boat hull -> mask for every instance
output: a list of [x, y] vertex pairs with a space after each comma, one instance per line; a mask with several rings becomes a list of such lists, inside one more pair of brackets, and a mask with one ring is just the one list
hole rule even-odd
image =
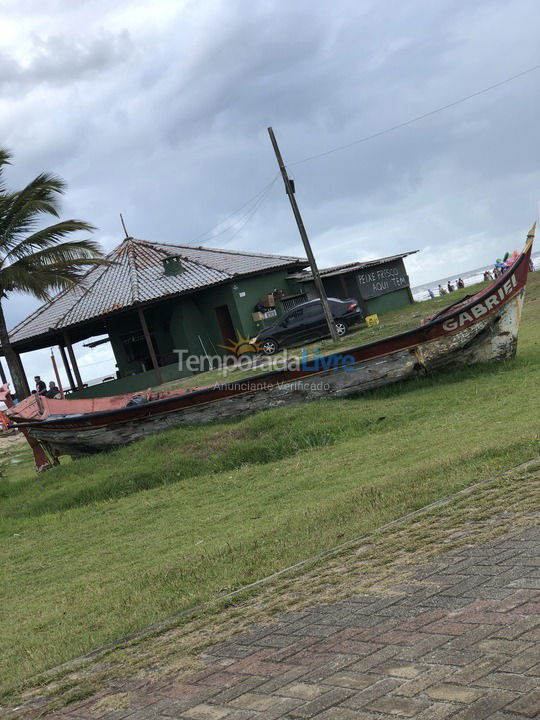
[[[138, 417], [95, 417], [79, 418], [72, 423], [45, 422], [33, 425], [29, 430], [31, 435], [58, 454], [66, 454], [76, 457], [114, 448], [174, 428], [241, 417], [266, 409], [280, 407], [308, 401], [349, 396], [446, 368], [491, 362], [513, 357], [516, 351], [519, 325], [524, 292], [522, 287], [501, 307], [470, 324], [421, 343], [412, 342], [410, 346], [383, 353], [347, 366], [319, 372], [314, 371], [300, 378], [286, 372], [274, 373], [231, 384], [192, 398], [192, 403], [178, 407], [163, 407], [160, 412], [142, 409]], [[232, 388], [237, 391], [227, 396], [223, 390]]]

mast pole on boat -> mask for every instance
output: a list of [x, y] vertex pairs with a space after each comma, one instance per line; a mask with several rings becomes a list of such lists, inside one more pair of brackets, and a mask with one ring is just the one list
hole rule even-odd
[[61, 398], [64, 399], [64, 392], [60, 378], [56, 361], [52, 348], [51, 349], [51, 361], [57, 384], [57, 386], [60, 392]]
[[73, 393], [76, 389], [76, 388], [72, 373], [66, 354], [65, 349], [63, 345], [59, 344], [58, 346], [62, 359], [70, 387]]
[[64, 330], [63, 334], [64, 344], [67, 350], [68, 354], [75, 377], [76, 387], [77, 390], [83, 390], [83, 384], [74, 352], [72, 346], [68, 333]]
[[305, 250], [312, 274], [315, 286], [320, 298], [323, 310], [332, 340], [337, 343], [340, 339], [335, 328], [334, 321], [329, 305], [325, 289], [321, 280], [318, 268], [305, 228], [301, 214], [294, 195], [294, 188], [289, 177], [278, 145], [272, 127], [268, 127], [268, 131], [285, 187]]

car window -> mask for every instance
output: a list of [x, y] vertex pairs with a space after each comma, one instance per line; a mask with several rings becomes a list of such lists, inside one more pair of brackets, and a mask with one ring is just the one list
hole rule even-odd
[[285, 318], [285, 327], [291, 327], [297, 325], [303, 321], [303, 317], [304, 311], [301, 309], [294, 311]]
[[304, 309], [304, 319], [307, 321], [311, 321], [323, 317], [323, 312], [321, 303], [317, 303], [312, 305], [306, 306]]

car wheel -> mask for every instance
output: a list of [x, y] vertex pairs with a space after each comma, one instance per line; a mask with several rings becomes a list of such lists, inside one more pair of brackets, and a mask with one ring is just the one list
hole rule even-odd
[[272, 339], [268, 339], [263, 341], [261, 345], [261, 349], [264, 354], [268, 356], [274, 355], [278, 349], [278, 345], [276, 341]]
[[335, 324], [335, 328], [337, 333], [339, 337], [343, 337], [347, 332], [347, 326], [345, 322], [341, 321], [336, 321]]

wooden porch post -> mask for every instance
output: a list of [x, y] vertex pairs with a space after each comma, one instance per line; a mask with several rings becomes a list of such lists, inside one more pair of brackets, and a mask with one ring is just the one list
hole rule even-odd
[[80, 374], [75, 355], [68, 335], [66, 331], [64, 331], [63, 336], [65, 345], [67, 349], [68, 353], [75, 376], [77, 387], [76, 389], [83, 389], [83, 383]]
[[66, 356], [65, 349], [63, 345], [58, 345], [62, 359], [68, 380], [71, 390], [74, 391], [76, 389], [72, 373]]
[[3, 366], [1, 360], [0, 363], [0, 377], [2, 381], [3, 385], [7, 383], [7, 380]]
[[142, 308], [138, 307], [137, 310], [139, 319], [150, 356], [157, 382], [159, 385], [163, 382], [160, 368], [158, 363], [157, 358]]
[[[15, 351], [15, 352], [22, 377], [23, 380], [27, 390], [28, 390], [28, 397], [31, 393], [30, 392], [28, 381], [24, 367], [19, 353]], [[21, 400], [25, 398], [17, 398]]]

